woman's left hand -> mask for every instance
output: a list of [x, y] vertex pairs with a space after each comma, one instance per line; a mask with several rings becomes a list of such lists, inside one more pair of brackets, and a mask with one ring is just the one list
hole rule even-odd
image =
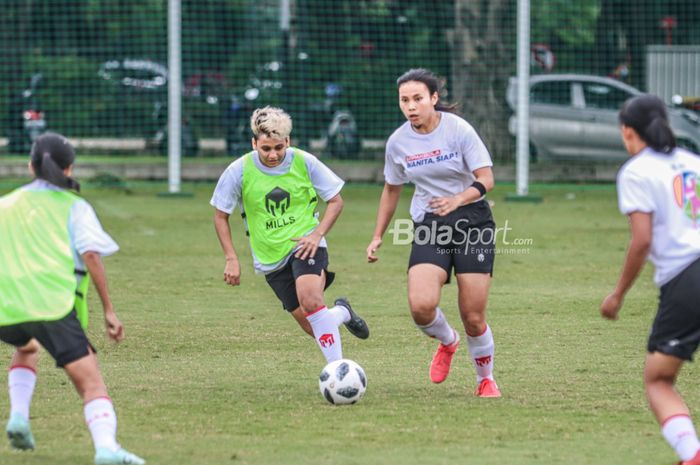
[[429, 205], [433, 210], [433, 212], [439, 216], [445, 216], [450, 213], [454, 211], [461, 206], [461, 201], [457, 197], [453, 196], [454, 197], [435, 197], [429, 201]]
[[312, 231], [314, 232], [302, 237], [293, 238], [290, 240], [298, 242], [295, 254], [296, 258], [303, 260], [314, 257], [322, 237], [322, 235], [316, 231]]

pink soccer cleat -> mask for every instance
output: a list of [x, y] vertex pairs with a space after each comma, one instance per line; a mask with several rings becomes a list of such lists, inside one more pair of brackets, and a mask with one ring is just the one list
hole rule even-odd
[[485, 378], [479, 384], [475, 392], [476, 397], [489, 398], [494, 398], [501, 397], [501, 393], [495, 381]]
[[458, 338], [455, 342], [449, 345], [440, 344], [433, 357], [430, 367], [430, 378], [433, 383], [442, 383], [448, 376], [454, 354], [459, 346], [460, 341]]

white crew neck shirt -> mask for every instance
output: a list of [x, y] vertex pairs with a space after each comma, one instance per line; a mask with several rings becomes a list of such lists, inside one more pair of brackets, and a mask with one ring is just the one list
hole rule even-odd
[[384, 175], [386, 183], [393, 185], [409, 183], [416, 185], [410, 208], [411, 217], [417, 222], [422, 221], [426, 213], [432, 213], [428, 203], [432, 198], [453, 196], [467, 189], [475, 180], [473, 173], [476, 169], [493, 166], [489, 152], [473, 127], [466, 121], [453, 113], [439, 112], [441, 117], [437, 127], [428, 134], [417, 133], [408, 120], [395, 130], [388, 140], [386, 146]]
[[[105, 232], [92, 206], [85, 199], [80, 199], [73, 204], [70, 212], [68, 222], [68, 229], [70, 241], [70, 246], [74, 261], [76, 270], [83, 272], [87, 271], [81, 255], [87, 252], [94, 252], [103, 257], [111, 255], [118, 251], [119, 247], [112, 237]], [[54, 190], [65, 190], [43, 179], [36, 179], [20, 188], [29, 191]], [[83, 276], [78, 276], [79, 281]]]
[[651, 248], [648, 258], [655, 266], [654, 282], [660, 287], [667, 283], [693, 262], [700, 257], [700, 202], [698, 184], [700, 176], [700, 157], [678, 147], [669, 154], [659, 153], [650, 148], [646, 148], [625, 163], [618, 173], [617, 182], [619, 209], [623, 214], [628, 215], [634, 212], [652, 213], [652, 239]]
[[[298, 149], [291, 148], [287, 149], [285, 157], [280, 165], [273, 167], [268, 167], [261, 162], [257, 151], [253, 151], [251, 155], [256, 167], [266, 174], [272, 176], [286, 174], [290, 170], [295, 151], [303, 157], [307, 171], [316, 193], [326, 202], [338, 194], [344, 185], [344, 181], [313, 155]], [[237, 207], [244, 213], [242, 194], [243, 168], [245, 157], [240, 157], [229, 165], [219, 179], [210, 201], [211, 205], [217, 209], [230, 215]], [[255, 273], [267, 274], [282, 268], [287, 262], [295, 250], [279, 262], [272, 264], [262, 264], [251, 250], [253, 258]], [[322, 237], [319, 247], [327, 247], [327, 241]]]

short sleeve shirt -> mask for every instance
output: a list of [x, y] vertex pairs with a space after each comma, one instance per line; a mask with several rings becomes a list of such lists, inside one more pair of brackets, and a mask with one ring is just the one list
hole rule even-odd
[[[325, 202], [339, 194], [345, 182], [312, 154], [297, 149], [289, 148], [284, 159], [280, 165], [272, 168], [265, 166], [260, 160], [257, 151], [253, 151], [251, 156], [257, 168], [263, 172], [272, 176], [284, 174], [290, 170], [295, 150], [304, 158], [305, 165], [311, 181], [316, 192]], [[237, 207], [244, 213], [242, 198], [243, 165], [246, 158], [241, 157], [230, 164], [219, 179], [209, 204], [217, 209], [230, 215]], [[285, 265], [289, 256], [276, 264], [264, 265], [253, 255], [255, 271], [261, 273], [269, 273], [278, 269]], [[327, 247], [326, 239], [322, 238], [319, 246]]]
[[[83, 198], [74, 203], [69, 214], [68, 229], [71, 245], [70, 243], [76, 269], [83, 272], [87, 270], [86, 269], [81, 255], [87, 252], [95, 252], [103, 256], [108, 256], [117, 252], [119, 247], [112, 237], [105, 232], [92, 206]], [[23, 187], [24, 189], [35, 190], [60, 190], [60, 188], [44, 180], [38, 179]]]
[[384, 175], [386, 183], [394, 185], [413, 183], [416, 189], [411, 203], [410, 212], [414, 221], [420, 222], [426, 213], [430, 213], [429, 202], [433, 197], [453, 196], [467, 189], [476, 180], [472, 172], [478, 169], [492, 166], [492, 160], [486, 147], [472, 126], [462, 118], [451, 113], [440, 112], [441, 117], [438, 125], [429, 135], [416, 132], [408, 121], [398, 128], [388, 139], [386, 147]]
[[648, 213], [652, 215], [652, 241], [650, 253], [648, 258], [655, 266], [654, 282], [660, 287], [682, 271], [700, 256], [700, 201], [698, 184], [700, 177], [700, 158], [682, 149], [677, 148], [670, 154], [659, 153], [647, 148], [626, 162], [618, 173], [617, 182], [619, 210], [626, 215], [636, 212]]

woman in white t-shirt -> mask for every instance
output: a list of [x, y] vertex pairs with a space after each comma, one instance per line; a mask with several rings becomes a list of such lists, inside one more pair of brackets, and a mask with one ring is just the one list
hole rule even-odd
[[442, 383], [449, 373], [453, 356], [460, 342], [459, 332], [452, 327], [439, 307], [442, 286], [449, 281], [453, 269], [456, 276], [459, 292], [458, 304], [477, 378], [476, 395], [482, 397], [500, 397], [501, 393], [493, 378], [494, 344], [492, 333], [485, 320], [487, 302], [493, 267], [496, 231], [490, 208], [483, 196], [493, 188], [492, 162], [487, 149], [471, 125], [453, 113], [453, 107], [441, 103], [439, 94], [440, 80], [431, 72], [424, 69], [411, 69], [397, 79], [399, 105], [407, 121], [394, 132], [386, 142], [385, 185], [380, 201], [374, 234], [366, 252], [369, 263], [379, 260], [376, 254], [395, 211], [403, 184], [410, 182], [416, 186], [410, 209], [414, 225], [412, 246], [408, 269], [408, 297], [411, 314], [416, 325], [427, 335], [441, 341], [430, 365], [430, 380], [435, 383]]
[[686, 404], [673, 386], [683, 363], [691, 360], [700, 342], [700, 227], [698, 180], [700, 176], [700, 157], [677, 147], [675, 137], [669, 125], [665, 105], [657, 96], [641, 95], [627, 101], [620, 112], [619, 117], [624, 144], [631, 157], [620, 170], [617, 181], [619, 208], [629, 219], [631, 237], [620, 277], [614, 290], [603, 301], [600, 308], [603, 317], [616, 320], [625, 295], [642, 269], [647, 258], [655, 265], [654, 282], [660, 289], [658, 309], [648, 340], [644, 374], [644, 382], [650, 407], [662, 428], [662, 434], [681, 459], [680, 465], [700, 465], [700, 444]]
[[40, 344], [54, 359], [57, 367], [63, 368], [72, 381], [83, 402], [85, 420], [93, 438], [96, 464], [144, 464], [144, 460], [122, 448], [116, 440], [117, 418], [98, 365], [96, 354], [85, 333], [87, 307], [84, 301], [88, 282], [83, 278], [89, 274], [98, 292], [102, 304], [107, 335], [116, 343], [124, 339], [124, 329], [115, 312], [108, 291], [105, 272], [101, 257], [115, 253], [119, 247], [103, 229], [91, 206], [69, 190], [79, 191], [79, 184], [71, 177], [75, 155], [71, 144], [60, 134], [48, 133], [38, 138], [31, 150], [30, 169], [36, 180], [0, 198], [0, 281], [0, 340], [15, 347], [8, 376], [10, 416], [5, 428], [12, 448], [20, 450], [35, 449], [35, 444], [29, 421], [30, 405], [35, 386]]

